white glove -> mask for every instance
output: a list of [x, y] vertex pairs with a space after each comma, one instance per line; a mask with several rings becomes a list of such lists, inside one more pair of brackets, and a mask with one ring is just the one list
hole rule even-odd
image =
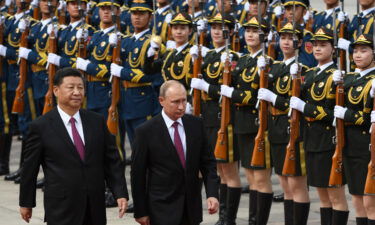
[[82, 39], [87, 40], [88, 36], [88, 31], [85, 29], [79, 28], [81, 29], [78, 29], [76, 34], [76, 38], [79, 39], [84, 38]]
[[58, 55], [53, 53], [49, 53], [48, 56], [47, 62], [50, 64], [57, 65], [55, 66], [60, 66], [60, 64], [61, 56]]
[[350, 47], [351, 42], [343, 38], [339, 38], [338, 43], [338, 48], [342, 49], [343, 50], [348, 51], [349, 49], [349, 45]]
[[190, 87], [195, 89], [202, 90], [206, 92], [208, 92], [209, 88], [210, 85], [203, 79], [196, 78], [192, 78]]
[[232, 96], [234, 89], [233, 87], [230, 87], [226, 85], [221, 85], [221, 89], [220, 91], [221, 95], [225, 96], [229, 98], [232, 98]]
[[372, 88], [371, 86], [370, 94], [371, 98], [374, 98], [375, 94], [375, 79], [372, 79]]
[[111, 75], [117, 77], [121, 77], [121, 72], [123, 68], [123, 67], [118, 65], [114, 63], [111, 63], [111, 69], [110, 67], [111, 73]]
[[49, 24], [47, 28], [47, 32], [49, 36], [53, 30], [55, 37], [59, 36], [58, 35], [58, 29], [57, 25], [53, 24]]
[[257, 63], [258, 68], [260, 68], [264, 69], [266, 66], [266, 60], [264, 56], [260, 56], [259, 58], [258, 56]]
[[307, 10], [304, 16], [303, 17], [303, 18], [305, 22], [306, 24], [310, 18], [310, 12], [311, 11]]
[[37, 0], [32, 0], [32, 2], [30, 4], [32, 8], [37, 8], [39, 3], [39, 1]]
[[12, 0], [6, 0], [5, 3], [6, 6], [8, 7], [12, 4]]
[[166, 43], [166, 48], [169, 49], [175, 49], [176, 47], [176, 42], [171, 40], [168, 40]]
[[340, 119], [344, 119], [345, 114], [347, 110], [346, 106], [345, 108], [341, 106], [336, 105], [334, 108], [334, 115], [335, 117]]
[[207, 25], [205, 20], [201, 19], [197, 21], [197, 30], [199, 35], [200, 33], [205, 31], [207, 29]]
[[[225, 52], [221, 54], [221, 58], [220, 58], [222, 63], [224, 63], [226, 61], [227, 57], [227, 53]], [[231, 63], [233, 56], [234, 55], [230, 53], [229, 56], [229, 60]]]
[[115, 33], [111, 33], [109, 36], [109, 44], [112, 46], [116, 46], [117, 45], [118, 37], [117, 39], [117, 34]]
[[333, 80], [336, 84], [341, 82], [343, 81], [343, 77], [344, 71], [336, 70], [334, 71], [332, 76]]
[[341, 22], [345, 22], [347, 20], [348, 16], [348, 14], [346, 12], [340, 11], [337, 16], [337, 19]]
[[247, 12], [251, 11], [250, 10], [250, 6], [249, 2], [246, 2], [244, 6], [244, 10]]
[[290, 68], [290, 74], [293, 78], [298, 74], [299, 66], [297, 63], [293, 63]]
[[371, 123], [375, 123], [375, 111], [371, 111]]
[[27, 59], [29, 54], [31, 51], [32, 50], [27, 48], [21, 47], [19, 49], [19, 58], [22, 58]]
[[92, 3], [90, 0], [86, 5], [86, 13], [89, 13], [91, 9], [93, 4]]
[[57, 9], [59, 11], [65, 10], [66, 8], [66, 4], [64, 0], [60, 0], [59, 3], [59, 5]]
[[0, 55], [4, 57], [6, 56], [7, 47], [3, 46], [5, 45], [0, 44]]
[[23, 32], [26, 28], [28, 26], [26, 20], [22, 19], [19, 21], [18, 27], [21, 32]]
[[267, 37], [268, 42], [271, 42], [273, 39], [274, 33], [271, 31], [270, 31]]
[[155, 50], [154, 48], [150, 47], [147, 52], [147, 56], [148, 58], [154, 56], [156, 51]]
[[193, 109], [192, 105], [188, 102], [187, 102], [185, 110], [185, 114], [187, 114], [191, 115], [193, 113]]
[[304, 101], [297, 97], [293, 96], [292, 96], [290, 100], [290, 108], [295, 109], [303, 113], [304, 112], [304, 108], [306, 104]]
[[87, 67], [90, 62], [89, 60], [78, 57], [76, 61], [76, 68], [78, 69], [86, 72], [87, 68]]
[[167, 15], [164, 20], [165, 23], [169, 24], [172, 18], [172, 14], [170, 13], [168, 14]]
[[160, 44], [152, 40], [150, 42], [150, 47], [157, 50], [160, 48]]
[[274, 106], [276, 101], [277, 95], [275, 94], [271, 91], [265, 88], [260, 88], [258, 91], [258, 97], [256, 97], [260, 100], [264, 100], [270, 102], [271, 102]]
[[[198, 47], [197, 45], [193, 45], [190, 49], [190, 51], [189, 52], [192, 58], [192, 59], [196, 59], [198, 56]], [[201, 46], [201, 53], [202, 57], [205, 57], [206, 55], [209, 50], [207, 47]]]
[[274, 9], [274, 13], [276, 17], [280, 17], [283, 13], [283, 10], [281, 6], [276, 6]]

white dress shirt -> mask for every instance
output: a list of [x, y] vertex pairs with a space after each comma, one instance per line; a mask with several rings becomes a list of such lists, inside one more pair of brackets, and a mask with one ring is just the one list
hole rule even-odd
[[[63, 122], [73, 143], [74, 145], [74, 139], [73, 139], [71, 123], [70, 122], [71, 116], [66, 113], [58, 106], [57, 107], [58, 111]], [[75, 124], [79, 134], [83, 142], [84, 145], [85, 143], [85, 142], [83, 130], [82, 121], [80, 116], [79, 111], [77, 113], [73, 115], [73, 117], [76, 121], [76, 124]]]
[[151, 29], [147, 29], [145, 30], [140, 32], [136, 34], [135, 32], [133, 35], [133, 36], [137, 41], [140, 37], [144, 36], [142, 35], [144, 34], [150, 30]]
[[318, 68], [321, 70], [316, 74], [318, 75], [323, 71], [333, 64], [335, 62], [332, 61], [330, 62], [322, 65], [318, 65]]
[[174, 143], [174, 127], [172, 126], [174, 122], [178, 122], [179, 123], [178, 128], [178, 130], [183, 147], [184, 154], [186, 160], [186, 138], [185, 131], [183, 126], [182, 119], [180, 118], [176, 121], [170, 119], [165, 113], [163, 109], [161, 114], [168, 129], [169, 134], [173, 143]]

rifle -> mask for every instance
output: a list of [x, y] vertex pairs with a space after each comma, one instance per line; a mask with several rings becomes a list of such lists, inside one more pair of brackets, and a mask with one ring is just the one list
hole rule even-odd
[[38, 20], [40, 20], [40, 10], [39, 6], [33, 6], [33, 19]]
[[[335, 118], [336, 130], [336, 134], [333, 140], [334, 144], [336, 145], [334, 154], [332, 158], [332, 165], [330, 174], [329, 185], [331, 187], [341, 187], [343, 184], [343, 178], [342, 157], [342, 153], [344, 146], [345, 142], [344, 133], [344, 119]], [[333, 13], [333, 17], [334, 43], [335, 50], [337, 57], [338, 67], [341, 72], [346, 70], [345, 60], [346, 56], [344, 50], [340, 50], [338, 53], [337, 42], [337, 38], [336, 29], [337, 31], [336, 22], [336, 13], [334, 9]], [[345, 93], [344, 92], [343, 82], [337, 83], [336, 92], [336, 105], [344, 106]], [[339, 37], [342, 38], [344, 37], [345, 27], [345, 22], [340, 25]], [[343, 4], [341, 9], [343, 10]], [[341, 0], [342, 4], [344, 2]]]
[[[24, 112], [24, 101], [25, 89], [25, 85], [27, 78], [27, 60], [23, 58], [20, 58], [20, 62], [19, 67], [20, 78], [19, 83], [17, 87], [14, 101], [12, 109], [12, 113], [16, 113], [21, 114]], [[26, 21], [26, 27], [22, 34], [20, 43], [20, 47], [23, 47], [28, 48], [28, 40], [27, 38], [29, 34], [29, 24], [28, 26], [29, 21], [25, 18], [25, 15], [23, 19]], [[21, 4], [23, 8], [24, 9], [26, 5], [24, 1], [22, 1]]]
[[[218, 132], [217, 139], [214, 152], [216, 159], [225, 161], [228, 160], [228, 143], [229, 145], [228, 138], [228, 127], [230, 124], [230, 99], [222, 95], [221, 108], [221, 119], [220, 128]], [[223, 84], [229, 86], [231, 81], [230, 66], [231, 68], [230, 62], [230, 58], [229, 60], [230, 55], [228, 45], [229, 47], [229, 31], [225, 25], [224, 16], [224, 1], [222, 1], [222, 23], [223, 37], [225, 40], [225, 51], [227, 55], [224, 65], [223, 78]]]
[[[371, 159], [368, 166], [368, 171], [365, 186], [364, 194], [367, 195], [375, 195], [375, 123], [372, 123], [371, 128], [371, 141], [370, 145]], [[373, 31], [374, 29], [373, 36], [373, 44], [375, 40], [375, 23], [373, 23]], [[375, 110], [375, 99], [374, 97], [373, 104], [373, 110]], [[374, 50], [374, 56], [375, 54], [375, 48]]]
[[81, 0], [78, 0], [78, 8], [81, 20], [82, 33], [81, 37], [78, 40], [78, 57], [83, 58], [87, 58], [87, 54], [86, 47], [87, 44], [85, 38], [84, 32], [87, 32], [84, 25], [85, 25], [85, 21], [84, 10], [81, 5]]
[[66, 8], [63, 6], [61, 6], [61, 9], [58, 13], [58, 23], [61, 25], [66, 25]]
[[[235, 25], [234, 33], [232, 37], [232, 48], [235, 52], [239, 52], [240, 50], [240, 42], [238, 28], [239, 30], [237, 23]], [[231, 3], [231, 7], [232, 11], [231, 13], [234, 18], [236, 18], [235, 9], [237, 2], [234, 0], [232, 0]]]
[[[157, 35], [156, 20], [156, 2], [157, 1], [153, 0], [153, 29], [152, 33], [151, 40], [159, 44], [160, 47], [162, 43], [163, 42], [161, 36], [159, 36]], [[159, 50], [161, 49], [155, 49], [154, 60], [157, 60], [159, 56]]]
[[[45, 96], [45, 102], [43, 110], [43, 115], [52, 110], [54, 106], [54, 101], [53, 86], [54, 88], [53, 82], [56, 71], [56, 66], [53, 64], [49, 64], [48, 67], [48, 77], [49, 85], [48, 90]], [[48, 48], [49, 53], [56, 53], [57, 51], [57, 44], [56, 35], [54, 31], [54, 29], [53, 28], [50, 34], [49, 33], [49, 38], [48, 43], [49, 41], [49, 50]], [[51, 4], [51, 0], [48, 3], [49, 11], [52, 19], [53, 9], [53, 8]]]
[[[300, 130], [300, 126], [299, 122], [300, 122], [301, 113], [295, 109], [288, 111], [291, 112], [290, 124], [289, 133], [290, 135], [289, 142], [286, 148], [286, 154], [282, 174], [285, 176], [294, 176], [296, 171], [296, 151], [295, 147], [298, 139]], [[293, 79], [292, 88], [292, 96], [298, 97], [300, 96], [301, 80], [301, 68], [298, 69], [297, 77]], [[297, 64], [299, 63], [298, 58], [299, 51], [298, 50], [298, 39], [296, 35], [296, 28], [295, 13], [293, 13], [293, 28], [294, 32], [293, 39], [293, 43], [295, 51], [295, 60]], [[295, 4], [293, 4], [293, 12], [295, 12]]]
[[313, 13], [311, 9], [311, 5], [308, 10], [309, 10], [310, 13], [309, 18], [306, 24], [306, 30], [311, 31], [309, 32], [313, 32], [313, 28], [314, 22], [313, 16], [312, 12]]
[[[267, 125], [268, 103], [264, 100], [260, 100], [259, 103], [258, 120], [259, 126], [257, 134], [254, 141], [254, 146], [251, 161], [251, 166], [255, 167], [264, 168], [265, 166], [265, 139], [267, 135]], [[265, 34], [261, 28], [262, 18], [260, 8], [261, 0], [258, 0], [258, 21], [259, 27], [258, 31], [259, 33], [259, 39], [262, 46], [262, 53], [263, 57], [266, 57], [265, 52], [265, 44], [264, 46]], [[264, 68], [260, 68], [260, 88], [268, 88], [268, 65]]]
[[[276, 45], [276, 39], [274, 34], [272, 37], [272, 41], [268, 43], [267, 55], [273, 59], [277, 58], [276, 57], [275, 47]], [[268, 18], [272, 18], [272, 12], [271, 7], [270, 6], [267, 10]], [[273, 23], [274, 25], [274, 20], [272, 19], [272, 21], [270, 25], [270, 32], [274, 33], [274, 28]]]
[[[112, 76], [112, 89], [111, 104], [108, 110], [107, 126], [111, 134], [116, 135], [118, 134], [119, 117], [118, 115], [117, 106], [120, 99], [120, 80], [118, 77]], [[112, 55], [112, 62], [121, 65], [120, 51], [121, 49], [121, 37], [118, 36], [116, 46], [113, 46]], [[118, 18], [117, 16], [114, 12], [114, 7], [113, 0], [112, 1], [111, 9], [112, 13], [112, 18], [113, 22], [115, 25], [115, 30], [117, 36], [118, 30], [117, 22]]]

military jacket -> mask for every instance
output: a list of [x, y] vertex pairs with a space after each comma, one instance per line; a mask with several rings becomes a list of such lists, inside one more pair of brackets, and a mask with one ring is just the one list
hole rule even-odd
[[362, 16], [356, 15], [358, 14], [355, 15], [347, 28], [347, 31], [349, 39], [352, 42], [358, 38], [360, 32], [367, 34], [372, 33], [373, 27], [373, 21], [374, 23], [373, 14], [375, 13], [375, 9], [374, 9], [365, 16], [364, 17], [360, 14]]
[[[174, 12], [170, 5], [166, 7], [160, 14], [157, 10], [155, 14], [156, 22], [156, 34], [159, 35], [164, 43], [167, 41], [168, 37], [168, 23], [165, 21], [167, 17], [170, 17], [170, 20]], [[152, 29], [154, 28], [154, 24], [153, 19], [150, 26], [151, 30]]]
[[130, 11], [128, 7], [123, 6], [121, 9], [120, 20], [120, 22], [121, 32], [125, 34], [126, 35], [132, 34], [134, 31], [134, 29], [131, 22], [131, 16]]
[[[315, 14], [313, 18], [314, 20], [313, 29], [313, 33], [314, 33], [321, 27], [326, 27], [329, 29], [333, 29], [333, 13], [332, 13], [328, 16], [327, 17], [327, 13], [325, 10]], [[336, 14], [337, 16], [340, 11], [341, 11], [340, 7], [335, 7]], [[339, 22], [336, 15], [336, 21], [337, 27]]]

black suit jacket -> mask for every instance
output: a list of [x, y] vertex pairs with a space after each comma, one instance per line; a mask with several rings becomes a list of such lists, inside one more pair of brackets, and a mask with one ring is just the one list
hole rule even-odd
[[86, 206], [88, 206], [92, 217], [93, 225], [106, 225], [105, 196], [105, 180], [113, 192], [116, 198], [128, 197], [124, 173], [115, 143], [114, 137], [109, 133], [103, 117], [98, 114], [84, 110], [80, 110], [85, 142], [85, 161], [81, 160], [78, 153], [56, 108], [50, 112], [30, 123], [28, 137], [24, 151], [24, 161], [23, 172], [21, 176], [20, 193], [19, 203], [21, 207], [35, 207], [36, 181], [40, 165], [42, 165], [45, 178], [44, 205], [45, 211], [45, 220], [47, 224], [70, 225], [81, 225], [84, 219]]
[[186, 169], [183, 168], [173, 143], [169, 135], [168, 130], [161, 114], [159, 114], [136, 129], [135, 138], [133, 148], [131, 176], [132, 192], [135, 212], [134, 214], [135, 218], [146, 216], [150, 216], [151, 225], [179, 225], [185, 209], [191, 224], [199, 224], [202, 220], [202, 202], [201, 191], [199, 181], [199, 171], [202, 173], [205, 184], [207, 197], [218, 197], [218, 185], [219, 181], [216, 170], [216, 161], [212, 152], [209, 151], [202, 121], [195, 117], [187, 115], [182, 117], [183, 124], [186, 136]]

